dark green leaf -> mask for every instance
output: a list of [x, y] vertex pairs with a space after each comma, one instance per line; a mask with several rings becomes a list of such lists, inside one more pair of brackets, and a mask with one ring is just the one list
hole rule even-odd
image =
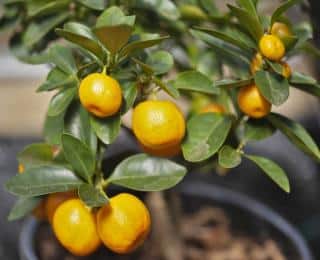
[[29, 214], [38, 206], [42, 199], [40, 198], [42, 197], [20, 197], [15, 203], [15, 204], [11, 210], [8, 217], [8, 220], [11, 221], [17, 220], [22, 218]]
[[67, 160], [72, 166], [78, 175], [90, 183], [91, 181], [91, 177], [93, 176], [95, 168], [95, 157], [89, 147], [78, 139], [68, 134], [62, 134], [62, 144], [64, 155]]
[[87, 184], [82, 184], [80, 187], [78, 192], [79, 194], [80, 199], [85, 202], [85, 204], [89, 207], [100, 207], [106, 205], [108, 202], [108, 198], [104, 192], [91, 185]]
[[289, 84], [287, 80], [283, 77], [279, 75], [267, 71], [261, 70], [256, 72], [255, 77], [255, 82], [261, 93], [269, 102], [277, 106], [282, 104], [288, 99], [289, 95]]
[[52, 166], [40, 166], [42, 167], [31, 168], [27, 170], [24, 174], [20, 174], [15, 176], [9, 180], [6, 184], [6, 189], [10, 192], [17, 195], [22, 196], [38, 196], [58, 192], [63, 192], [78, 188], [83, 182], [72, 172], [69, 170], [64, 168]]
[[172, 68], [174, 64], [174, 61], [172, 55], [168, 52], [160, 50], [152, 53], [149, 55], [146, 61], [146, 64], [150, 66], [153, 70], [156, 75], [164, 74], [170, 71]]
[[231, 128], [232, 122], [230, 117], [221, 115], [216, 113], [207, 113], [194, 116], [188, 121], [187, 126], [187, 135], [184, 140], [182, 147], [183, 154], [186, 160], [193, 162], [197, 162], [202, 161], [207, 159], [216, 153], [220, 148], [223, 144], [227, 137]]
[[77, 68], [71, 49], [63, 46], [57, 45], [53, 45], [50, 49], [49, 53], [51, 62], [54, 64], [63, 71], [68, 74], [76, 74], [77, 72]]
[[121, 84], [122, 91], [124, 99], [124, 103], [125, 102], [122, 108], [121, 113], [124, 114], [132, 108], [136, 99], [138, 94], [138, 90], [135, 82], [126, 82], [128, 83]]
[[126, 56], [135, 52], [136, 51], [140, 51], [158, 44], [165, 40], [169, 38], [168, 36], [162, 36], [164, 37], [159, 37], [159, 38], [135, 41], [132, 42], [127, 45], [121, 50], [120, 55], [121, 56]]
[[73, 136], [77, 138], [87, 145], [87, 146], [91, 148], [93, 154], [97, 153], [96, 152], [97, 146], [97, 138], [91, 126], [90, 120], [90, 116], [87, 110], [83, 108], [83, 107], [77, 100], [76, 102], [72, 103], [65, 117], [65, 121], [64, 130], [65, 133], [69, 133]]
[[61, 113], [61, 114], [55, 117], [51, 117], [47, 115], [46, 118], [44, 126], [43, 134], [45, 139], [49, 144], [58, 145], [61, 143], [61, 136], [63, 132], [64, 124], [64, 113]]
[[151, 157], [145, 154], [139, 154], [130, 157], [120, 163], [116, 168], [108, 180], [112, 183], [132, 189], [136, 190], [145, 191], [158, 191], [168, 189], [174, 186], [182, 180], [186, 173], [186, 169], [184, 167], [177, 164], [169, 160], [161, 158]]
[[179, 90], [180, 89], [200, 92], [208, 94], [218, 94], [219, 92], [218, 88], [216, 87], [210, 78], [199, 72], [195, 71], [188, 71], [178, 74], [178, 75], [176, 79], [172, 82], [174, 87]]
[[154, 74], [154, 72], [151, 66], [148, 65], [137, 59], [132, 57], [131, 60], [135, 62], [143, 71], [145, 73], [148, 75], [150, 75]]
[[108, 26], [98, 27], [94, 29], [94, 32], [98, 38], [109, 51], [113, 54], [117, 53], [128, 41], [130, 36], [131, 36], [133, 29], [131, 26], [123, 24], [124, 25], [120, 25]]
[[259, 20], [259, 18], [256, 7], [256, 4], [254, 0], [237, 0], [238, 5], [242, 8], [248, 11], [251, 15], [255, 17]]
[[218, 156], [219, 164], [220, 166], [224, 168], [234, 168], [238, 166], [241, 162], [241, 154], [235, 149], [230, 146], [226, 145], [224, 146], [223, 146], [219, 152], [219, 158]]
[[246, 86], [252, 83], [253, 81], [253, 79], [251, 78], [247, 79], [233, 80], [227, 79], [216, 81], [214, 82], [215, 86], [219, 88], [228, 88], [239, 87]]
[[296, 88], [300, 89], [310, 94], [320, 97], [320, 85], [315, 79], [311, 77], [300, 73], [294, 72], [291, 77], [290, 80], [290, 85], [291, 85]]
[[251, 119], [245, 123], [244, 130], [244, 139], [248, 141], [257, 141], [265, 139], [273, 135], [276, 129], [265, 119]]
[[42, 16], [55, 13], [60, 13], [57, 11], [65, 11], [70, 2], [70, 0], [57, 0], [53, 1], [37, 0], [31, 0], [27, 1], [27, 13], [28, 17]]
[[96, 10], [104, 10], [104, 9], [106, 6], [106, 1], [104, 0], [76, 0], [80, 3], [84, 5], [89, 8]]
[[51, 145], [43, 143], [34, 143], [24, 148], [17, 156], [19, 163], [22, 163], [26, 169], [30, 166], [34, 167], [35, 166], [45, 165], [48, 164], [52, 163], [53, 159], [53, 148]]
[[290, 7], [302, 1], [300, 0], [288, 0], [278, 7], [272, 15], [271, 20], [271, 26], [281, 17], [283, 13], [287, 11]]
[[82, 24], [74, 22], [70, 22], [65, 24], [63, 29], [56, 29], [56, 33], [67, 40], [80, 46], [94, 54], [97, 58], [98, 57], [102, 62], [104, 57], [104, 52], [101, 46], [99, 45], [98, 40], [94, 34], [92, 32], [90, 28]]
[[48, 112], [48, 116], [54, 117], [57, 116], [66, 111], [66, 110], [74, 98], [77, 92], [77, 88], [67, 88], [63, 89], [54, 96], [51, 100], [49, 106]]
[[319, 149], [317, 145], [309, 134], [303, 126], [279, 114], [273, 113], [268, 116], [268, 120], [272, 123], [274, 127], [278, 128], [282, 133], [288, 137], [290, 141], [303, 151], [312, 156], [318, 160], [320, 159], [320, 153]]
[[99, 118], [92, 116], [91, 117], [91, 125], [99, 139], [105, 144], [109, 144], [113, 143], [119, 134], [120, 131], [121, 121], [120, 115], [115, 115], [115, 116], [103, 118]]
[[255, 163], [282, 189], [289, 194], [290, 190], [290, 186], [288, 178], [286, 174], [277, 164], [270, 160], [265, 158], [251, 155], [246, 155], [246, 157]]

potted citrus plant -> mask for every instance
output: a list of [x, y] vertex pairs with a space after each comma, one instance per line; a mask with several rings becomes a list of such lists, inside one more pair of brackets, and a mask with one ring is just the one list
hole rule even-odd
[[[290, 192], [289, 178], [279, 165], [267, 158], [245, 153], [246, 143], [268, 138], [277, 130], [281, 131], [299, 148], [317, 160], [320, 156], [319, 148], [312, 138], [300, 124], [280, 114], [271, 112], [272, 106], [279, 106], [288, 100], [291, 87], [297, 88], [319, 97], [318, 82], [311, 77], [292, 70], [285, 59], [310, 45], [302, 27], [294, 26], [282, 15], [298, 1], [287, 1], [277, 8], [271, 17], [260, 14], [257, 10], [258, 1], [248, 0], [237, 1], [237, 5], [228, 5], [229, 11], [221, 14], [211, 1], [108, 1], [29, 1], [5, 1], [2, 26], [13, 25], [16, 29], [10, 43], [13, 53], [22, 61], [34, 64], [50, 64], [50, 71], [45, 82], [37, 88], [37, 92], [56, 91], [49, 105], [44, 130], [44, 142], [29, 145], [18, 155], [19, 173], [6, 183], [7, 190], [19, 197], [9, 216], [11, 221], [32, 213], [39, 218], [48, 220], [61, 244], [74, 255], [86, 256], [94, 253], [101, 244], [117, 254], [129, 254], [142, 245], [148, 236], [152, 220], [145, 203], [129, 191], [158, 192], [172, 188], [182, 181], [189, 169], [198, 165], [215, 163], [225, 169], [237, 167], [245, 158], [253, 162], [285, 192]], [[131, 132], [143, 152], [126, 157], [111, 171], [102, 166], [104, 157], [117, 139], [122, 128]], [[113, 185], [123, 187], [126, 191], [110, 197], [108, 188]], [[185, 101], [189, 116], [182, 112], [181, 98]], [[158, 200], [165, 202], [163, 194], [156, 192]], [[230, 68], [231, 73], [223, 73], [223, 66]], [[169, 99], [160, 97], [164, 93]], [[179, 203], [172, 207], [179, 209]]]

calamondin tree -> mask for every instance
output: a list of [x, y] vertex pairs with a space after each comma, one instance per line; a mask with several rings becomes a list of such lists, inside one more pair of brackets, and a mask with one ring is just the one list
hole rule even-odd
[[[310, 42], [310, 30], [300, 25], [293, 26], [283, 13], [300, 1], [290, 0], [285, 2], [275, 10], [271, 17], [258, 13], [256, 0], [238, 0], [235, 5], [228, 5], [229, 12], [220, 13], [212, 1], [202, 0], [125, 1], [79, 0], [34, 1], [8, 0], [4, 2], [4, 13], [0, 23], [2, 28], [14, 28], [9, 47], [19, 60], [34, 64], [47, 63], [51, 68], [45, 81], [36, 92], [55, 91], [49, 105], [44, 128], [44, 142], [31, 144], [18, 154], [19, 172], [6, 183], [7, 190], [19, 197], [9, 216], [10, 220], [18, 219], [32, 212], [37, 218], [48, 219], [60, 243], [73, 254], [81, 256], [93, 253], [101, 243], [116, 253], [129, 253], [141, 245], [149, 233], [151, 221], [148, 209], [140, 199], [131, 194], [129, 190], [149, 192], [160, 191], [172, 188], [182, 180], [190, 168], [216, 161], [219, 166], [225, 168], [236, 168], [245, 157], [253, 162], [285, 192], [290, 192], [289, 178], [279, 165], [266, 158], [246, 153], [245, 144], [268, 138], [277, 130], [281, 131], [291, 142], [316, 160], [320, 160], [319, 148], [312, 138], [300, 124], [280, 114], [271, 112], [272, 107], [285, 103], [289, 97], [291, 88], [297, 88], [316, 96], [320, 96], [319, 83], [311, 77], [291, 70], [286, 60], [300, 51], [317, 50]], [[111, 172], [102, 167], [104, 156], [110, 152], [110, 145], [116, 141], [122, 128], [129, 131], [136, 140], [136, 146], [141, 152], [125, 158]], [[115, 196], [109, 196], [108, 188], [113, 185], [124, 187], [129, 193], [121, 193]], [[180, 99], [188, 109], [188, 114], [182, 112]], [[123, 119], [129, 112], [131, 120]], [[222, 69], [227, 66], [229, 74]]]

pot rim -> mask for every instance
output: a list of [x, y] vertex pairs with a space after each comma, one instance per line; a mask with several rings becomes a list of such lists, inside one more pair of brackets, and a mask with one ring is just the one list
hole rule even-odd
[[[208, 184], [201, 181], [193, 181], [191, 182], [183, 182], [182, 184], [178, 185], [176, 190], [182, 194], [187, 195], [191, 195], [212, 200], [231, 205], [246, 211], [269, 223], [287, 237], [297, 249], [302, 260], [314, 260], [311, 252], [305, 240], [297, 229], [284, 218], [271, 208], [256, 200], [251, 198], [243, 193], [213, 184]], [[38, 221], [32, 217], [30, 217], [24, 222], [19, 239], [19, 249], [20, 259], [25, 260], [38, 260], [34, 250], [34, 242], [33, 238], [38, 225]]]

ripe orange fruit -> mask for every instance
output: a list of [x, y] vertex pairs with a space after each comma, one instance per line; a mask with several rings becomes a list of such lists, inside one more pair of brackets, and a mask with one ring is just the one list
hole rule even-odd
[[282, 59], [284, 57], [285, 53], [285, 47], [281, 40], [276, 36], [274, 35], [266, 34], [260, 39], [259, 46], [261, 52], [263, 56], [264, 56], [270, 60], [274, 61], [278, 61]]
[[93, 73], [84, 78], [81, 82], [79, 89], [79, 94], [80, 100], [82, 104], [87, 110], [93, 114], [98, 117], [107, 117], [116, 114], [119, 110], [121, 106], [122, 100], [122, 92], [118, 81], [107, 75], [100, 73]]
[[251, 62], [250, 66], [250, 70], [252, 74], [256, 74], [254, 73], [259, 70], [263, 67], [264, 60], [263, 62], [263, 57], [258, 51], [254, 57]]
[[60, 243], [73, 254], [77, 256], [86, 256], [94, 252], [98, 248], [102, 241], [99, 238], [96, 226], [96, 220], [95, 216], [84, 204], [80, 199], [71, 199], [64, 202], [59, 206], [55, 212], [53, 219], [53, 229], [56, 236]]
[[280, 22], [275, 22], [272, 26], [270, 31], [272, 35], [273, 35], [277, 36], [280, 40], [282, 40], [287, 37], [292, 36], [293, 34], [291, 30], [287, 24]]
[[181, 145], [179, 144], [174, 144], [174, 145], [163, 148], [155, 149], [157, 148], [149, 148], [145, 146], [142, 144], [140, 144], [143, 150], [147, 153], [154, 156], [163, 157], [173, 157], [179, 155], [181, 152]]
[[111, 198], [108, 204], [101, 208], [99, 210], [97, 214], [97, 224], [99, 235], [103, 243], [111, 250], [120, 254], [130, 253], [143, 243], [150, 230], [151, 221], [149, 212], [142, 201], [130, 194], [123, 193]]
[[265, 116], [270, 113], [271, 109], [271, 105], [262, 95], [256, 85], [252, 84], [241, 88], [238, 94], [238, 104], [242, 112], [251, 117], [256, 118], [260, 118]]
[[142, 145], [142, 146], [150, 151], [166, 151], [177, 150], [185, 134], [185, 120], [182, 113], [174, 103], [169, 101], [145, 101], [136, 106], [133, 112], [132, 123], [133, 131], [138, 140]]
[[45, 210], [47, 217], [50, 223], [52, 223], [53, 217], [55, 212], [59, 205], [66, 201], [67, 200], [74, 198], [76, 198], [76, 193], [73, 191], [69, 191], [67, 192], [62, 192], [49, 194], [46, 201]]
[[216, 103], [211, 103], [204, 107], [200, 110], [200, 113], [225, 113], [225, 111], [224, 107]]

